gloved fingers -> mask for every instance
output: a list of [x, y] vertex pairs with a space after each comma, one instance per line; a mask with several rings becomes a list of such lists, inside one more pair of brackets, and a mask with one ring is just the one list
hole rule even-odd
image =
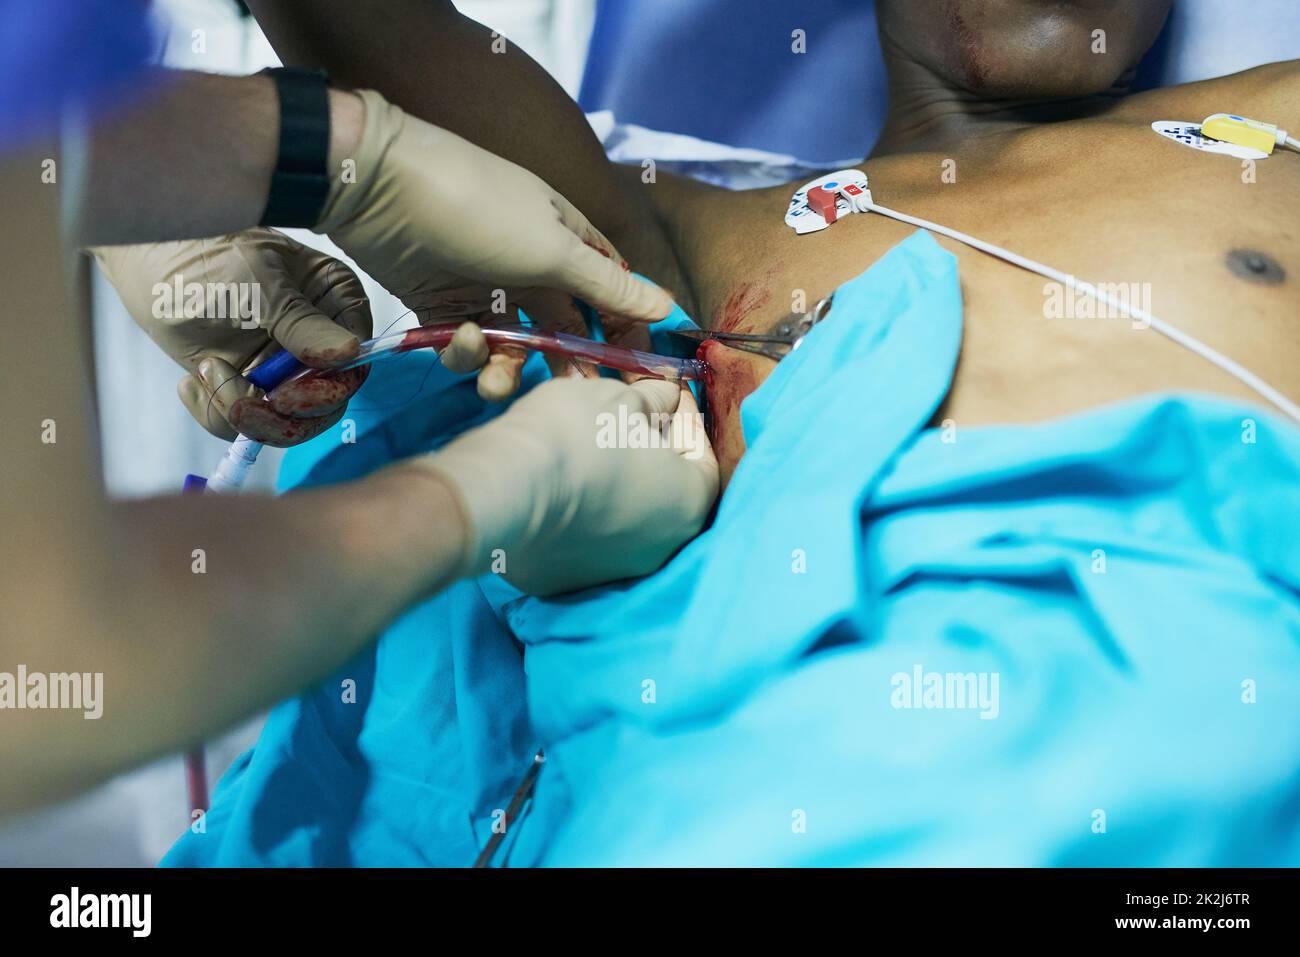
[[466, 317], [469, 321], [462, 323], [456, 330], [450, 343], [440, 354], [440, 358], [450, 371], [461, 373], [479, 370], [476, 385], [479, 395], [487, 401], [504, 401], [516, 392], [521, 382], [522, 368], [528, 358], [527, 350], [516, 347], [492, 347], [484, 336], [483, 329], [497, 323], [518, 323], [518, 307], [509, 303], [504, 314], [481, 312]]
[[526, 353], [519, 349], [491, 350], [480, 327], [519, 322], [518, 305], [509, 300], [504, 290], [473, 284], [406, 298], [402, 301], [413, 311], [422, 326], [459, 319], [466, 320], [457, 329], [452, 340], [440, 354], [441, 360], [450, 371], [460, 374], [480, 370], [477, 386], [480, 395], [490, 401], [502, 401], [518, 388]]
[[528, 357], [528, 351], [517, 347], [505, 347], [490, 354], [477, 379], [477, 390], [479, 395], [486, 400], [495, 402], [504, 401], [518, 390], [521, 380], [522, 369]]
[[[551, 289], [533, 289], [519, 295], [519, 305], [538, 326], [552, 332], [584, 337], [589, 335], [585, 320], [571, 297], [562, 291]], [[557, 377], [576, 376], [591, 378], [600, 375], [596, 364], [562, 356], [545, 355], [552, 375]]]
[[206, 357], [199, 363], [195, 377], [199, 386], [202, 413], [209, 418], [222, 418], [238, 433], [265, 444], [281, 447], [296, 445], [319, 434], [341, 418], [344, 410], [340, 408], [326, 414], [307, 417], [290, 416], [277, 411], [262, 397], [262, 393], [228, 363], [216, 357]]
[[[613, 345], [649, 352], [653, 351], [650, 333], [647, 324], [639, 321], [620, 319], [602, 313], [600, 317], [606, 340]], [[622, 372], [622, 378], [627, 382], [637, 381], [637, 373]]]
[[[494, 346], [489, 344], [489, 356], [479, 373], [477, 381], [477, 391], [483, 399], [494, 402], [504, 401], [516, 392], [521, 384], [522, 370], [530, 355], [527, 349], [515, 346]], [[521, 320], [517, 303], [510, 300], [506, 305], [504, 313], [492, 312], [479, 315], [475, 320], [482, 328], [489, 328], [495, 324], [519, 324]]]
[[679, 456], [691, 463], [703, 482], [710, 502], [717, 496], [719, 481], [719, 466], [707, 434], [703, 416], [689, 387], [682, 383], [680, 387], [680, 401], [675, 414], [674, 428], [680, 440], [674, 445]]
[[585, 215], [559, 193], [552, 192], [552, 204], [559, 215], [561, 223], [584, 244], [594, 249], [601, 255], [619, 264], [620, 268], [627, 270], [629, 265], [619, 254], [613, 243], [587, 219]]
[[[651, 340], [646, 322], [636, 318], [626, 318], [617, 314], [612, 314], [596, 305], [606, 341], [614, 345], [646, 351], [652, 351]], [[629, 267], [609, 241], [584, 219], [583, 226], [574, 230], [586, 246], [594, 250], [612, 263], [618, 263], [621, 270], [628, 274]], [[635, 373], [622, 373], [625, 382], [635, 381]], [[625, 277], [640, 285], [647, 285], [629, 274]], [[672, 309], [671, 295], [668, 310]]]
[[679, 400], [674, 414], [698, 418], [702, 424], [703, 418], [691, 389], [684, 383], [678, 383]]
[[359, 279], [351, 269], [331, 256], [305, 246], [275, 230], [257, 229], [238, 234], [228, 245], [227, 255], [237, 256], [251, 273], [264, 314], [260, 322], [263, 332], [305, 364], [315, 368], [330, 368], [355, 357], [362, 338], [369, 336], [372, 325], [369, 304]]
[[310, 375], [272, 390], [266, 397], [269, 406], [278, 413], [293, 418], [314, 418], [328, 415], [344, 407], [365, 381], [371, 368], [367, 365], [343, 371], [319, 375]]
[[238, 432], [243, 431], [232, 417], [233, 411], [238, 404], [248, 401], [261, 402], [262, 393], [225, 360], [214, 357], [205, 357], [197, 365], [194, 377], [199, 385], [201, 402], [205, 413], [209, 416], [223, 419]]
[[[365, 382], [369, 374], [369, 365], [352, 369], [307, 376], [275, 388], [265, 397], [271, 408], [289, 417], [308, 418], [327, 415], [344, 406]], [[242, 366], [244, 376], [279, 351], [281, 345], [273, 340], [265, 343], [253, 359]], [[261, 399], [263, 393], [254, 389], [252, 394]]]
[[315, 437], [330, 428], [342, 418], [346, 410], [341, 408], [326, 416], [310, 418], [295, 418], [284, 416], [272, 410], [268, 404], [254, 400], [240, 400], [233, 413], [234, 419], [241, 434], [267, 445], [284, 448], [295, 446]]
[[[630, 265], [626, 259], [622, 257], [614, 245], [596, 228], [586, 221], [584, 216], [583, 222], [586, 226], [580, 226], [573, 229], [585, 245], [593, 249], [602, 256], [618, 264], [624, 272], [630, 272]], [[674, 291], [665, 286], [653, 284], [659, 289], [666, 293], [672, 302], [676, 302], [676, 296]]]
[[480, 395], [488, 401], [502, 401], [514, 393], [520, 384], [522, 367], [527, 359], [527, 351], [516, 348], [492, 348], [483, 335], [482, 327], [519, 322], [518, 305], [503, 298], [505, 292], [481, 286], [468, 286], [403, 301], [415, 314], [421, 326], [456, 319], [468, 320], [458, 327], [451, 341], [440, 353], [441, 360], [450, 371], [460, 374], [480, 370], [476, 386]]
[[237, 403], [250, 399], [261, 401], [262, 393], [229, 363], [222, 359], [214, 357], [205, 357], [197, 365], [195, 375], [206, 395], [206, 402], [233, 426], [239, 428], [231, 419], [231, 412]]
[[558, 285], [571, 295], [585, 302], [602, 313], [617, 317], [648, 322], [663, 319], [672, 311], [673, 303], [667, 293], [657, 286], [637, 278], [617, 262], [574, 237], [567, 259], [557, 279]]
[[551, 202], [560, 215], [561, 224], [569, 233], [565, 248], [567, 252], [558, 280], [560, 288], [600, 311], [614, 316], [645, 321], [654, 321], [665, 318], [672, 310], [672, 299], [657, 286], [633, 277], [617, 250], [587, 220], [575, 207], [556, 193]]
[[489, 360], [489, 348], [481, 327], [473, 321], [466, 321], [457, 328], [450, 342], [440, 353], [441, 362], [451, 371], [458, 374], [465, 374], [480, 369]]
[[718, 465], [705, 429], [703, 417], [688, 386], [663, 380], [641, 379], [629, 386], [641, 404], [640, 411], [650, 416], [659, 415], [658, 423], [666, 440], [663, 446], [672, 448], [679, 457], [693, 466], [691, 470], [702, 493], [709, 495], [709, 502], [717, 494], [718, 480]]
[[[277, 312], [267, 330], [273, 338], [303, 363], [314, 368], [329, 368], [343, 363], [357, 356], [362, 338], [347, 326], [329, 317], [299, 293], [291, 293], [278, 305]], [[368, 327], [370, 323], [368, 304], [364, 313], [364, 321], [353, 309], [348, 316], [351, 323]]]
[[373, 335], [373, 319], [368, 299], [365, 295], [359, 279], [342, 263], [332, 259], [330, 273], [336, 278], [320, 297], [313, 300], [315, 307], [326, 317], [361, 341], [368, 339]]
[[640, 407], [632, 410], [651, 415], [657, 414], [668, 416], [676, 411], [681, 401], [681, 387], [676, 383], [661, 379], [641, 378], [627, 387], [634, 398], [634, 404]]
[[[621, 255], [611, 242], [598, 230], [588, 223], [585, 230], [575, 230], [584, 244], [593, 249], [602, 256], [618, 264], [624, 272], [630, 272], [630, 264]], [[666, 294], [670, 301], [670, 313], [672, 303], [676, 303], [677, 297], [674, 290], [659, 283], [651, 283], [652, 287], [660, 290]], [[641, 284], [646, 284], [642, 279]]]
[[221, 414], [210, 400], [210, 396], [195, 375], [187, 374], [177, 382], [177, 393], [183, 404], [192, 417], [209, 433], [226, 441], [233, 441], [239, 434]]
[[369, 301], [359, 277], [348, 265], [333, 257], [304, 245], [293, 243], [293, 247], [285, 253], [286, 266], [289, 274], [303, 294], [319, 311], [364, 341], [373, 335], [373, 323]]

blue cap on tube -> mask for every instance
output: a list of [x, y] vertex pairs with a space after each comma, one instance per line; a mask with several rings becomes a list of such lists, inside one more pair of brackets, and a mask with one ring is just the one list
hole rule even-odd
[[246, 377], [252, 384], [264, 391], [270, 391], [296, 373], [307, 368], [285, 349], [281, 349], [249, 372]]

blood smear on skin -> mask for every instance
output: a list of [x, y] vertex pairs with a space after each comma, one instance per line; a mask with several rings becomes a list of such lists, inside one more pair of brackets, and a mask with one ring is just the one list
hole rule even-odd
[[708, 370], [704, 382], [709, 417], [708, 426], [710, 440], [716, 443], [723, 435], [722, 428], [739, 428], [739, 408], [744, 399], [756, 389], [760, 383], [755, 367], [755, 358], [748, 353], [730, 348], [718, 340], [705, 340], [697, 352], [697, 358], [704, 362]]
[[737, 331], [740, 324], [749, 314], [764, 306], [770, 301], [771, 295], [768, 286], [745, 282], [729, 296], [719, 313], [715, 314], [714, 330], [728, 332]]

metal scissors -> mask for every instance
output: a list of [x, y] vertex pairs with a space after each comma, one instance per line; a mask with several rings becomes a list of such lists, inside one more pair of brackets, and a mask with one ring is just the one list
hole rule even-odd
[[833, 294], [819, 301], [811, 312], [803, 314], [794, 313], [785, 319], [772, 334], [753, 334], [697, 329], [671, 330], [671, 335], [699, 343], [708, 340], [718, 340], [732, 348], [746, 351], [778, 361], [797, 349], [813, 326], [822, 321], [831, 309]]

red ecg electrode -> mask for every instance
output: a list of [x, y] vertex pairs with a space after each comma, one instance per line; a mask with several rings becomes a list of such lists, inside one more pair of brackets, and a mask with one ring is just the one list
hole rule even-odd
[[825, 189], [820, 186], [816, 186], [809, 189], [807, 195], [807, 201], [809, 208], [822, 216], [828, 225], [836, 222], [838, 214], [836, 194]]

